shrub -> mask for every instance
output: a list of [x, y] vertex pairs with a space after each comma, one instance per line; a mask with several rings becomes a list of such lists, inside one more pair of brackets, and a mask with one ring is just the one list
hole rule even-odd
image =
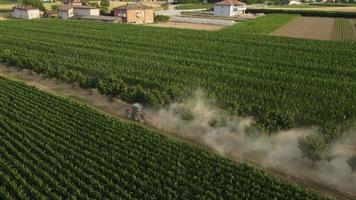
[[299, 139], [298, 144], [299, 144], [299, 148], [301, 151], [304, 157], [314, 161], [321, 160], [323, 157], [323, 153], [328, 147], [328, 146], [325, 140], [321, 134], [316, 134], [314, 135], [310, 135], [303, 138]]
[[170, 17], [165, 15], [155, 15], [154, 17], [154, 21], [157, 22], [165, 22], [169, 21]]
[[352, 170], [352, 171], [356, 172], [356, 155], [352, 156], [348, 161], [348, 165], [349, 164]]
[[148, 102], [148, 100], [146, 92], [142, 87], [143, 86], [136, 86], [134, 87], [128, 88], [126, 91], [121, 94], [121, 99], [129, 103], [133, 103], [137, 102], [143, 104], [147, 104]]
[[97, 87], [98, 87], [98, 91], [102, 94], [118, 95], [124, 93], [126, 90], [126, 84], [121, 80], [117, 78], [113, 75], [109, 75], [108, 77], [102, 80], [99, 80]]
[[43, 4], [40, 0], [22, 0], [22, 4], [27, 5], [29, 5], [37, 8], [41, 10], [42, 11], [46, 11], [46, 9]]

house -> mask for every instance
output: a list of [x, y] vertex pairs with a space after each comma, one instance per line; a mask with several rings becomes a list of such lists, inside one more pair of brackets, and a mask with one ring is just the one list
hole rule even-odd
[[297, 0], [291, 0], [289, 3], [289, 5], [300, 5], [303, 3], [301, 1]]
[[100, 12], [98, 8], [89, 6], [74, 6], [74, 15], [79, 16], [99, 16], [100, 14]]
[[15, 18], [32, 19], [40, 18], [40, 13], [39, 9], [31, 6], [23, 5], [18, 5], [14, 7], [13, 7], [11, 12], [11, 16]]
[[133, 23], [137, 24], [148, 23], [153, 23], [154, 21], [154, 15], [153, 8], [150, 7], [140, 3], [128, 3], [125, 5], [114, 8], [114, 16], [117, 17], [121, 17], [123, 22], [126, 23]]
[[214, 15], [217, 16], [223, 16], [227, 17], [240, 16], [245, 14], [246, 8], [246, 4], [242, 2], [235, 0], [224, 0], [214, 4]]
[[73, 17], [74, 15], [74, 7], [71, 5], [63, 5], [65, 6], [61, 6], [59, 9], [59, 12], [58, 17], [63, 19], [67, 19]]

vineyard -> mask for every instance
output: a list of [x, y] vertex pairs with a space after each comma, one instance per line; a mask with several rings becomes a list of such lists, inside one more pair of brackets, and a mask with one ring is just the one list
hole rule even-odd
[[343, 41], [356, 41], [356, 26], [353, 19], [352, 20], [339, 18], [340, 19], [336, 19], [334, 32], [335, 36], [334, 36], [336, 40]]
[[8, 200], [13, 199], [165, 199], [300, 199], [322, 199], [319, 195], [282, 181], [263, 172], [245, 164], [236, 164], [220, 157], [215, 156], [199, 148], [170, 139], [158, 133], [134, 124], [121, 122], [116, 119], [100, 114], [85, 106], [50, 95], [16, 82], [0, 78], [0, 197]]
[[146, 104], [157, 105], [168, 104], [189, 94], [198, 88], [202, 88], [220, 106], [237, 115], [251, 115], [257, 118], [257, 126], [271, 132], [300, 125], [317, 125], [323, 128], [324, 132], [332, 136], [340, 128], [346, 126], [355, 119], [356, 107], [356, 83], [355, 55], [356, 46], [352, 44], [336, 42], [313, 41], [269, 36], [267, 34], [295, 17], [288, 15], [269, 15], [251, 22], [238, 24], [231, 28], [216, 32], [170, 29], [128, 25], [117, 25], [77, 21], [43, 20], [28, 21], [12, 20], [0, 22], [0, 62], [34, 71], [69, 82], [75, 82], [84, 87], [95, 87], [105, 94], [116, 95], [128, 102], [138, 101]]

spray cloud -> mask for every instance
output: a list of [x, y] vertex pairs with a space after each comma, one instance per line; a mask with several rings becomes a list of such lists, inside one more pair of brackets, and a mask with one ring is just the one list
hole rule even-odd
[[[301, 177], [331, 186], [355, 195], [356, 189], [356, 173], [352, 171], [348, 161], [354, 153], [351, 147], [356, 147], [356, 133], [351, 131], [338, 140], [331, 144], [326, 156], [328, 159], [317, 161], [312, 161], [303, 156], [298, 143], [300, 138], [312, 135], [318, 132], [316, 127], [300, 128], [295, 128], [270, 135], [256, 131], [251, 131], [251, 127], [254, 122], [253, 117], [247, 117], [241, 118], [227, 115], [222, 110], [210, 103], [202, 91], [197, 90], [191, 98], [180, 103], [174, 103], [167, 107], [156, 111], [149, 111], [153, 125], [161, 129], [178, 134], [182, 137], [204, 145], [212, 149], [222, 155], [231, 157], [237, 160], [241, 160], [245, 159], [264, 167], [280, 170], [291, 175]], [[191, 118], [187, 121], [183, 118]]]

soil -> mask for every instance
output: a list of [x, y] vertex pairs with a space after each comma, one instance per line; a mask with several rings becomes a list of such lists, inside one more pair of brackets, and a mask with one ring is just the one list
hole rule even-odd
[[148, 24], [147, 26], [161, 27], [170, 28], [188, 29], [201, 30], [212, 31], [216, 31], [221, 29], [225, 27], [225, 26], [212, 25], [208, 24], [200, 24], [186, 23], [170, 22], [166, 22], [166, 23]]
[[272, 33], [272, 35], [278, 36], [282, 36], [300, 38], [310, 39], [325, 40], [332, 40], [334, 31], [335, 20], [334, 18], [318, 17], [298, 17], [296, 19], [280, 28]]
[[[85, 104], [95, 109], [100, 112], [119, 118], [121, 120], [127, 120], [125, 111], [130, 105], [115, 98], [111, 98], [106, 96], [100, 95], [96, 90], [82, 89], [75, 85], [64, 83], [58, 80], [44, 78], [41, 74], [32, 73], [27, 70], [18, 70], [17, 68], [9, 67], [0, 64], [0, 75], [11, 79], [20, 80], [43, 91], [45, 91], [55, 95], [66, 97]], [[268, 172], [268, 173], [282, 178], [293, 183], [297, 183], [307, 188], [318, 192], [327, 197], [332, 197], [343, 200], [349, 200], [356, 199], [356, 192], [352, 192], [321, 183], [316, 179], [306, 176], [306, 174], [295, 174], [291, 172], [275, 168], [267, 168], [259, 161], [261, 156], [262, 155], [236, 155], [236, 151], [235, 153], [227, 156], [232, 160], [239, 162], [246, 162], [263, 169]], [[161, 130], [148, 123], [141, 125], [147, 128], [156, 130], [165, 135], [194, 145], [198, 145], [214, 153], [218, 154], [217, 152], [204, 146], [205, 144], [185, 138], [180, 134], [164, 130]]]

